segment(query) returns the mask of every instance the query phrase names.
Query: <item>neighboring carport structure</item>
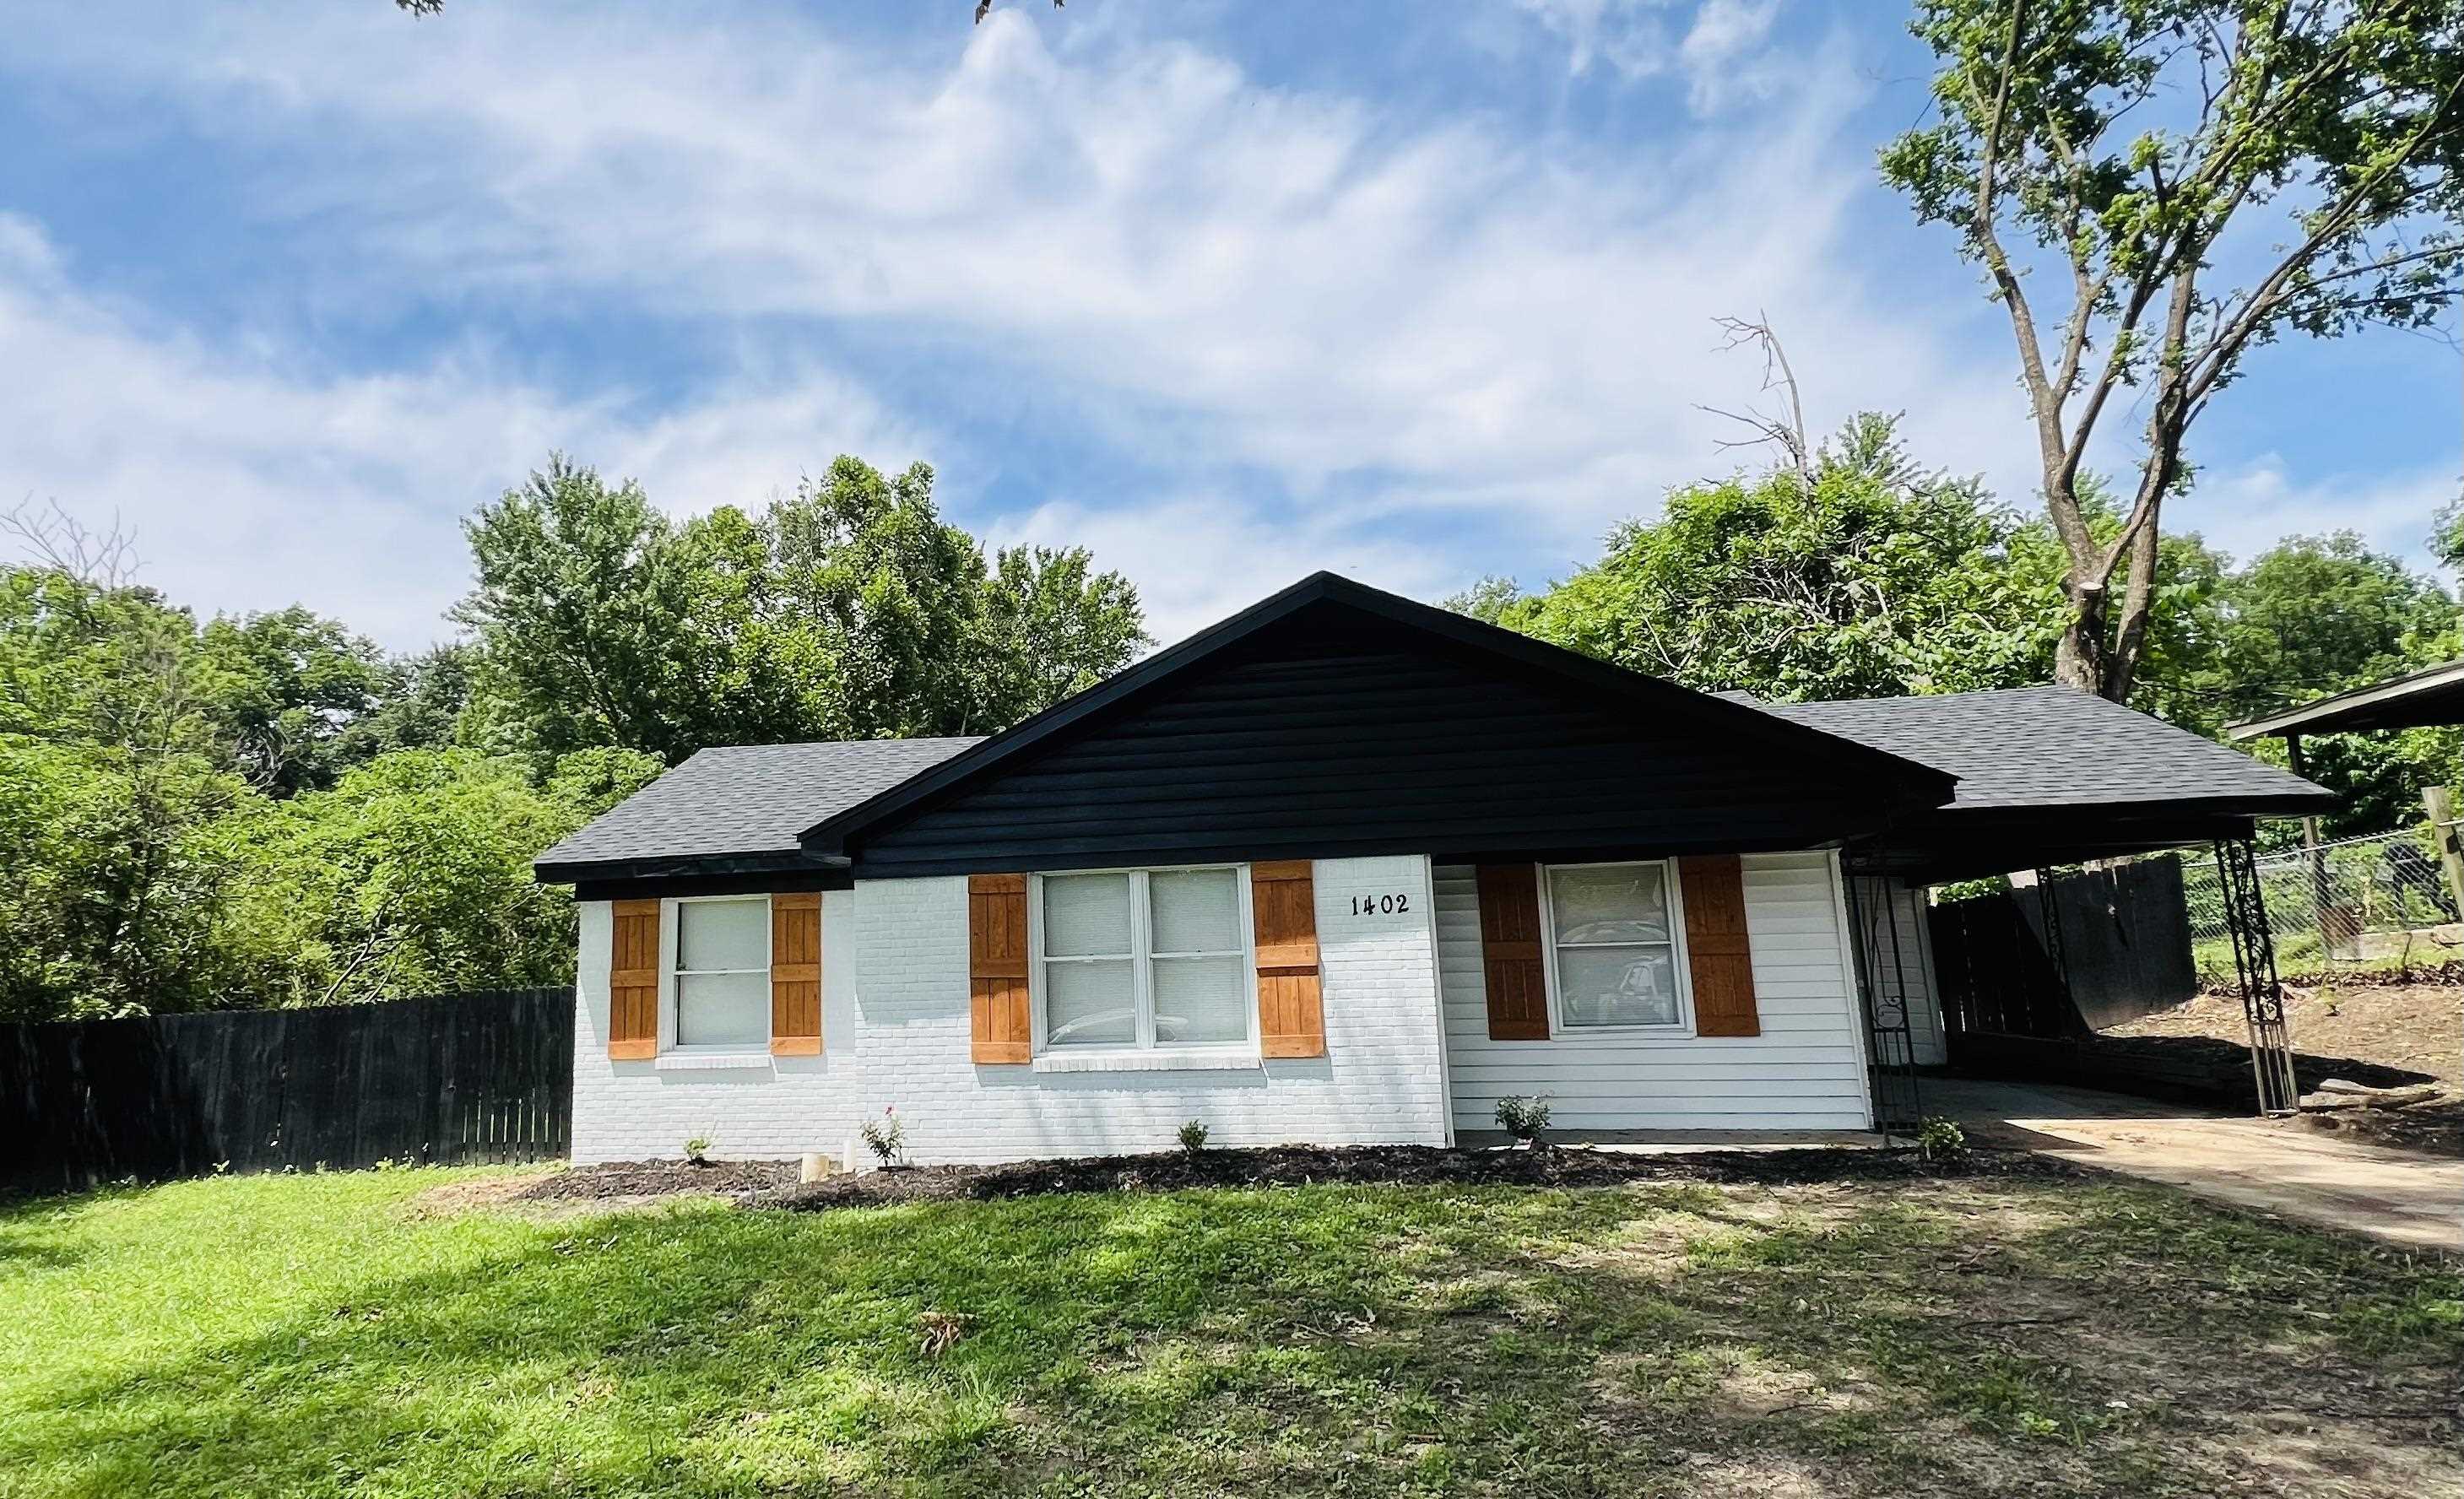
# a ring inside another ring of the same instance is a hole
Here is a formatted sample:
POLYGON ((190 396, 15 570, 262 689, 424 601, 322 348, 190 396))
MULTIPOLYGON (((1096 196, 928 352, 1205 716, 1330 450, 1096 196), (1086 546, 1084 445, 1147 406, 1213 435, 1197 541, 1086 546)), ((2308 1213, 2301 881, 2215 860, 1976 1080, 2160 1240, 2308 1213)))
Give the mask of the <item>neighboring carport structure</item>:
MULTIPOLYGON (((2236 742, 2269 737, 2281 738, 2286 742, 2289 762, 2297 775, 2304 773, 2303 739, 2320 735, 2389 731, 2410 728, 2464 725, 2464 661, 2456 661, 2315 700, 2227 727, 2227 737, 2236 742)), ((2424 787, 2423 799, 2438 843, 2450 892, 2464 906, 2464 847, 2459 847, 2456 817, 2447 787, 2424 787)), ((2320 842, 2315 818, 2305 824, 2307 841, 2315 847, 2320 842)))
MULTIPOLYGON (((2213 847, 2226 897, 2262 1109, 2290 1109, 2294 1091, 2272 944, 2253 862, 2255 822, 2261 817, 2314 816, 2333 806, 2331 793, 2248 756, 2090 694, 2052 686, 1964 694, 1764 707, 1766 712, 1951 772, 1960 779, 1950 804, 1903 815, 1885 831, 1847 848, 1850 872, 1914 887, 2181 848, 2213 847)), ((1897 920, 1873 927, 1889 950, 1865 956, 1882 979, 1870 981, 1879 1061, 1895 1043, 1914 1056, 1906 1013, 1890 1014, 1891 996, 1909 991, 1897 920)), ((2047 922, 2047 941, 2058 941, 2057 925, 2047 922)))

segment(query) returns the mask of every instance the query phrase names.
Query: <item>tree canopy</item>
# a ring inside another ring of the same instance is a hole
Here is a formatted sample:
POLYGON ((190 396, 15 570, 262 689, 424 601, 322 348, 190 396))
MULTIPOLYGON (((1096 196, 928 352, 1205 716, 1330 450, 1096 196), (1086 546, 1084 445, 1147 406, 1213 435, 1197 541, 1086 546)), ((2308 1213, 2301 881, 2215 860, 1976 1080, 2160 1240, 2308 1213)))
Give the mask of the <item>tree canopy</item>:
POLYGON ((975 539, 938 517, 928 466, 888 477, 857 458, 844 457, 755 518, 730 506, 675 523, 632 482, 610 486, 593 471, 559 458, 467 522, 478 584, 453 612, 477 642, 470 712, 485 743, 539 758, 601 744, 640 748, 671 763, 709 744, 993 732, 1127 665, 1147 642, 1135 590, 1118 573, 1097 573, 1084 550, 1004 549, 989 561, 975 539))
POLYGON ((2421 326, 2456 299, 2464 248, 2464 11, 2446 4, 2338 5, 2288 0, 1921 0, 1911 30, 1936 55, 1935 118, 1905 132, 1882 152, 1881 170, 1924 220, 1951 226, 2009 320, 2035 436, 2048 518, 2063 550, 2069 612, 2055 661, 2059 680, 2128 700, 2155 621, 2161 506, 2191 474, 2184 445, 2192 423, 2239 373, 2250 351, 2291 332, 2333 337, 2367 323, 2421 326), (2139 468, 2119 526, 2100 530, 2080 491, 2087 454, 2108 418, 2141 421, 2139 468), (2119 614, 2108 606, 2117 572, 2123 581, 2119 614))
POLYGON ((994 731, 1127 664, 1146 641, 1135 591, 1079 550, 1009 548, 991 555, 936 513, 928 468, 890 476, 845 457, 756 518, 728 506, 677 522, 641 492, 559 458, 469 520, 477 586, 456 610, 471 637, 391 659, 341 624, 299 607, 204 621, 121 576, 116 538, 89 547, 63 518, 5 517, 41 560, 0 568, 0 1019, 55 1019, 239 1005, 352 1002, 439 990, 560 982, 573 971, 573 914, 566 893, 531 879, 533 856, 704 744, 994 731))
MULTIPOLYGON (((2048 522, 2003 508, 1974 481, 1925 469, 1908 455, 1890 419, 1867 413, 1809 456, 1672 490, 1658 516, 1616 527, 1598 559, 1536 594, 1495 577, 1446 602, 1450 607, 1638 670, 1712 691, 1741 690, 1767 700, 1819 700, 2027 685, 2051 680, 2065 616, 2059 585, 2066 554, 2048 522)), ((2132 705, 2202 735, 2287 703, 2379 680, 2456 654, 2457 604, 2438 583, 2348 533, 2287 539, 2239 566, 2194 535, 2162 535, 2152 566, 2150 623, 2132 705)), ((2343 799, 2330 831, 2375 831, 2417 818, 2419 787, 2464 771, 2464 735, 2429 729, 2391 736, 2340 736, 2312 742, 2306 772, 2343 799)), ((2111 537, 2123 523, 2118 503, 2083 478, 2082 514, 2094 536, 2111 537)), ((2258 753, 2281 761, 2282 745, 2268 743, 2258 753)))

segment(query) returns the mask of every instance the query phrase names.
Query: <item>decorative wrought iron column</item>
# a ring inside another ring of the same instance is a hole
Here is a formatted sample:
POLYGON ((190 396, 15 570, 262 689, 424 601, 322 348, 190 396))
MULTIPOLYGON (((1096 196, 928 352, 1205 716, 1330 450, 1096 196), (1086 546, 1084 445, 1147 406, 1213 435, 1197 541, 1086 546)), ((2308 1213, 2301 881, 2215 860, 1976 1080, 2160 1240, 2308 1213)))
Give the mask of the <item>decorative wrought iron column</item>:
POLYGON ((2299 1093, 2290 1051, 2283 1002, 2262 887, 2256 871, 2254 840, 2247 836, 2216 841, 2215 849, 2227 927, 2232 942, 2247 1026, 2259 1111, 2263 1114, 2286 1114, 2297 1110, 2299 1093))
POLYGON ((1842 872, 1857 975, 1870 1037, 1870 1070, 1876 1124, 1887 1140, 1894 1134, 1915 1135, 1922 1116, 1907 996, 1907 967, 1888 875, 1854 875, 1842 860, 1842 872), (1860 883, 1868 877, 1881 893, 1877 915, 1869 915, 1860 883), (1887 928, 1891 983, 1881 982, 1884 942, 1879 930, 1887 928))

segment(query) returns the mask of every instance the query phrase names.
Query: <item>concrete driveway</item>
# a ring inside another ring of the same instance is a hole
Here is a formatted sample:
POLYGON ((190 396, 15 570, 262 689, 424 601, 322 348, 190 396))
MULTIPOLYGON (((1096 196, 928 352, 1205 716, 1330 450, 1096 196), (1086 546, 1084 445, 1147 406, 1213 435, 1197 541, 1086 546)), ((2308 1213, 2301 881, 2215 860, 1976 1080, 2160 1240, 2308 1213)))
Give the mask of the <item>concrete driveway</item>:
POLYGON ((2317 1133, 2296 1121, 2274 1121, 2068 1087, 1927 1077, 1920 1082, 1923 1113, 1956 1118, 1974 1139, 2020 1146, 2178 1187, 2226 1202, 2363 1233, 2404 1246, 2464 1250, 2464 1162, 2356 1143, 2317 1133))

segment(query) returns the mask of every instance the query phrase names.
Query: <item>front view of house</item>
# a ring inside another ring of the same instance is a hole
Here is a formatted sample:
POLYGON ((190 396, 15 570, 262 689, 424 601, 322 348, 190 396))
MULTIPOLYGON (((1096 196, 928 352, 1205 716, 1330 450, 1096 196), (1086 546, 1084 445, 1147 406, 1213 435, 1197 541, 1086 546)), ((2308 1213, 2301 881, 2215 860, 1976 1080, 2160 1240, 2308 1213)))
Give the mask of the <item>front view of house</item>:
POLYGON ((1911 1014, 1899 1033, 1926 1047, 1923 953, 1876 979, 1879 944, 1924 941, 1910 849, 1951 858, 1955 832, 2018 814, 2079 839, 2081 805, 2139 818, 2169 798, 2210 819, 2309 805, 2316 788, 2119 707, 2057 689, 1895 701, 1953 705, 2009 696, 2008 713, 2097 738, 2059 779, 2060 746, 1962 731, 1938 756, 1892 752, 1908 721, 1827 730, 1819 705, 1779 710, 1698 693, 1321 573, 993 738, 868 741, 708 749, 539 858, 539 877, 576 885, 581 915, 573 1157, 585 1161, 671 1156, 696 1135, 729 1157, 845 1155, 860 1123, 894 1107, 920 1163, 1165 1150, 1193 1118, 1220 1144, 1446 1142, 1492 1128, 1501 1096, 1546 1093, 1561 1132, 1864 1130, 1874 1122, 1875 989, 1911 1014), (1990 794, 1958 823, 1971 781, 1990 794))

